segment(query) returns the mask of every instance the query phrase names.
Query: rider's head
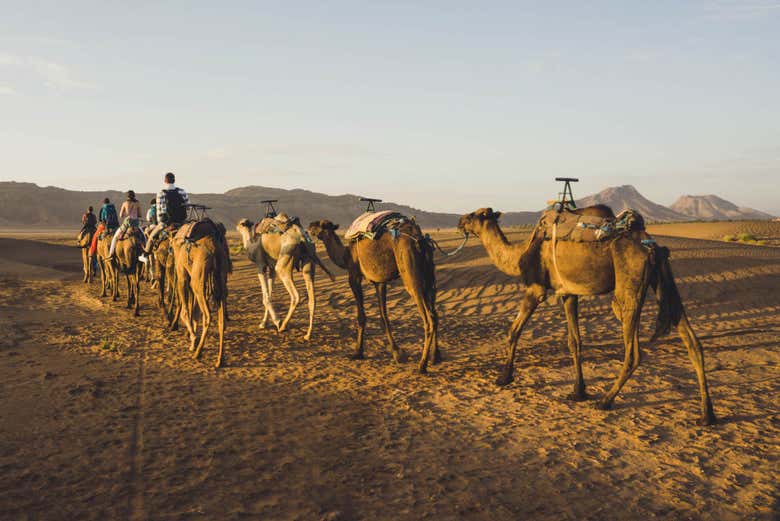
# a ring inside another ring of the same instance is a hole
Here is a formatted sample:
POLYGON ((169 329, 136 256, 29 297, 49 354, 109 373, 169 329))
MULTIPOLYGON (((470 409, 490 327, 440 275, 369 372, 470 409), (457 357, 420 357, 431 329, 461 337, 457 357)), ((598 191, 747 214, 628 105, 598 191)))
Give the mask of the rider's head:
POLYGON ((105 198, 103 201, 104 204, 109 204, 110 202, 109 198, 105 198))
POLYGON ((93 212, 93 207, 91 206, 88 207, 88 211, 89 213, 93 212))
POLYGON ((136 201, 135 193, 133 190, 129 190, 127 193, 127 199, 130 201, 136 201))
POLYGON ((176 183, 175 182, 175 175, 171 172, 169 172, 165 174, 164 179, 165 183, 170 184, 176 183))
POLYGON ((154 205, 155 203, 156 205, 156 198, 152 198, 150 202, 150 204, 154 205))

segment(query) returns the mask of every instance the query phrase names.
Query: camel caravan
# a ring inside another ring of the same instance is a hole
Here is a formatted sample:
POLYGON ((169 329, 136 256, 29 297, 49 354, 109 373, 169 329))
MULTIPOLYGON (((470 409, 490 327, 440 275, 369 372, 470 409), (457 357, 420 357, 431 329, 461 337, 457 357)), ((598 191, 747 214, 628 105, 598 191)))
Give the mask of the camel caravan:
MULTIPOLYGON (((595 403, 599 409, 611 409, 614 399, 640 364, 639 319, 649 289, 653 290, 659 309, 651 344, 675 327, 686 348, 697 377, 701 399, 699 424, 710 425, 716 422, 708 388, 702 347, 688 320, 671 269, 668 249, 658 245, 646 231, 642 215, 630 209, 616 215, 605 205, 577 208, 571 192, 572 178, 556 178, 566 184, 559 200, 551 201, 526 241, 511 244, 499 225, 501 213, 484 207, 462 216, 457 225, 464 242, 453 254, 460 250, 471 235, 478 239, 496 268, 517 279, 524 289, 518 296, 520 309, 509 329, 508 348, 496 384, 502 387, 511 384, 520 334, 539 305, 551 296, 561 303, 566 320, 574 380, 571 401, 589 400, 582 369, 582 344, 578 325, 579 296, 613 294, 612 310, 619 321, 625 350, 622 366, 612 387, 595 403)), ((314 239, 321 241, 332 263, 346 272, 357 310, 357 334, 351 359, 364 359, 365 312, 363 290, 364 279, 374 284, 381 321, 393 359, 400 363, 407 359, 393 338, 387 311, 387 284, 399 278, 416 306, 425 333, 417 369, 421 373, 442 360, 437 340, 439 320, 436 308, 436 279, 434 255, 438 246, 412 218, 393 211, 377 211, 374 205, 379 199, 362 199, 369 204, 341 237, 338 224, 323 218, 303 227, 299 220, 273 208, 277 200, 265 200, 266 214, 256 222, 243 218, 235 225, 248 259, 256 267, 264 308, 260 328, 267 328, 269 318, 276 331, 285 332, 301 298, 295 283, 295 272, 301 273, 307 293, 308 325, 303 339, 311 340, 316 307, 315 274, 317 266, 333 281, 334 277, 317 255, 314 239), (274 280, 279 277, 290 299, 286 314, 280 319, 272 300, 274 280)), ((163 187, 147 213, 148 228, 140 228, 140 210, 131 191, 119 214, 106 198, 97 220, 90 207, 77 242, 82 251, 85 284, 101 272, 101 297, 120 298, 120 274, 126 279, 127 307, 139 316, 141 279, 148 279, 170 330, 176 330, 182 322, 189 336, 189 349, 197 359, 205 344, 212 317, 216 313, 219 339, 216 367, 222 366, 226 322, 228 318, 228 276, 233 270, 224 226, 206 216, 207 207, 191 204, 185 191, 174 185, 175 177, 168 173, 163 187)))

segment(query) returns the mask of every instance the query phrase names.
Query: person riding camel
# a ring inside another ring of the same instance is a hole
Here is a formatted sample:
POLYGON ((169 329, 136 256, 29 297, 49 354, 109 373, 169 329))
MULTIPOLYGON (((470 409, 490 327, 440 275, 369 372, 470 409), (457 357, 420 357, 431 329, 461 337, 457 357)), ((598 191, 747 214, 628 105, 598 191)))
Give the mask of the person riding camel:
POLYGON ((171 225, 181 225, 187 220, 187 211, 186 206, 189 202, 188 194, 185 190, 179 187, 175 186, 175 175, 170 172, 165 174, 163 188, 158 194, 156 200, 156 209, 158 222, 149 232, 144 250, 144 254, 139 257, 139 260, 144 263, 148 261, 147 255, 151 252, 152 246, 157 235, 165 228, 171 225))
POLYGON ((81 220, 82 224, 81 230, 79 234, 79 240, 83 237, 86 232, 95 230, 97 225, 97 218, 93 211, 93 207, 89 206, 86 212, 82 216, 81 220))
POLYGON ((113 236, 109 252, 109 258, 113 258, 116 247, 117 240, 129 230, 136 227, 140 233, 142 243, 145 238, 139 226, 141 218, 142 212, 139 201, 136 199, 134 190, 127 191, 127 199, 120 208, 119 219, 122 223, 113 236))
POLYGON ((146 219, 149 224, 149 229, 158 224, 157 215, 156 198, 151 198, 150 205, 146 215, 146 219))
POLYGON ((98 227, 93 237, 89 252, 91 256, 95 256, 97 251, 97 244, 100 234, 105 230, 111 231, 116 229, 119 225, 115 206, 110 202, 109 198, 105 198, 103 202, 104 203, 100 210, 98 219, 99 223, 98 227))

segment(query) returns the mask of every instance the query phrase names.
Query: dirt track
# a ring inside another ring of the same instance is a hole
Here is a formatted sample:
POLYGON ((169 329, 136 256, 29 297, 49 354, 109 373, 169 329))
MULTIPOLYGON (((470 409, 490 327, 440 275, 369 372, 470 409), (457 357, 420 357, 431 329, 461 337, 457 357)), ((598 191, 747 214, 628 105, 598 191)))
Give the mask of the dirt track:
MULTIPOLYGON (((334 283, 318 275, 319 305, 313 341, 302 341, 307 313, 302 302, 287 335, 259 330, 260 292, 253 269, 239 257, 230 284, 226 369, 212 371, 214 336, 199 363, 188 357, 184 333, 166 334, 148 287, 142 288, 142 316, 137 321, 120 305, 97 299, 97 286, 81 284, 79 252, 56 239, 44 242, 0 238, 0 517, 4 519, 530 519, 777 519, 780 458, 780 249, 682 238, 658 238, 673 251, 673 267, 691 320, 704 345, 714 404, 721 423, 713 428, 696 427, 698 396, 693 373, 680 339, 672 335, 644 351, 644 362, 608 413, 564 399, 573 383, 562 312, 553 304, 542 305, 522 337, 515 382, 504 390, 493 385, 506 330, 516 311, 518 285, 491 266, 481 246, 472 241, 461 256, 438 266, 443 364, 424 377, 413 373, 414 363, 396 366, 385 348, 372 291, 367 290, 369 325, 366 361, 347 360, 354 337, 354 308, 343 271, 334 283)), ((586 379, 591 393, 598 394, 611 385, 623 353, 608 297, 590 298, 581 305, 586 379)), ((397 340, 414 361, 419 356, 422 330, 411 302, 397 283, 389 294, 389 311, 397 340)), ((645 341, 656 307, 648 303, 644 312, 645 341)), ((453 234, 441 234, 443 248, 458 244, 453 234)), ((286 295, 276 286, 276 301, 286 310, 286 295)))

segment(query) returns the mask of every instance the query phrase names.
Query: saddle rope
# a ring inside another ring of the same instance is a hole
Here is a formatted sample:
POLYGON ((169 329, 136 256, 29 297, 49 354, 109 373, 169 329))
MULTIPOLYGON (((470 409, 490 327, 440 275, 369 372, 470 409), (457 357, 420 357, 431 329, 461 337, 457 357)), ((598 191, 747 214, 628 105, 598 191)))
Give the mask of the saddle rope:
POLYGON ((557 217, 553 225, 552 248, 553 265, 555 272, 556 276, 560 282, 561 286, 557 293, 566 293, 566 281, 561 275, 558 267, 557 258, 557 217))

